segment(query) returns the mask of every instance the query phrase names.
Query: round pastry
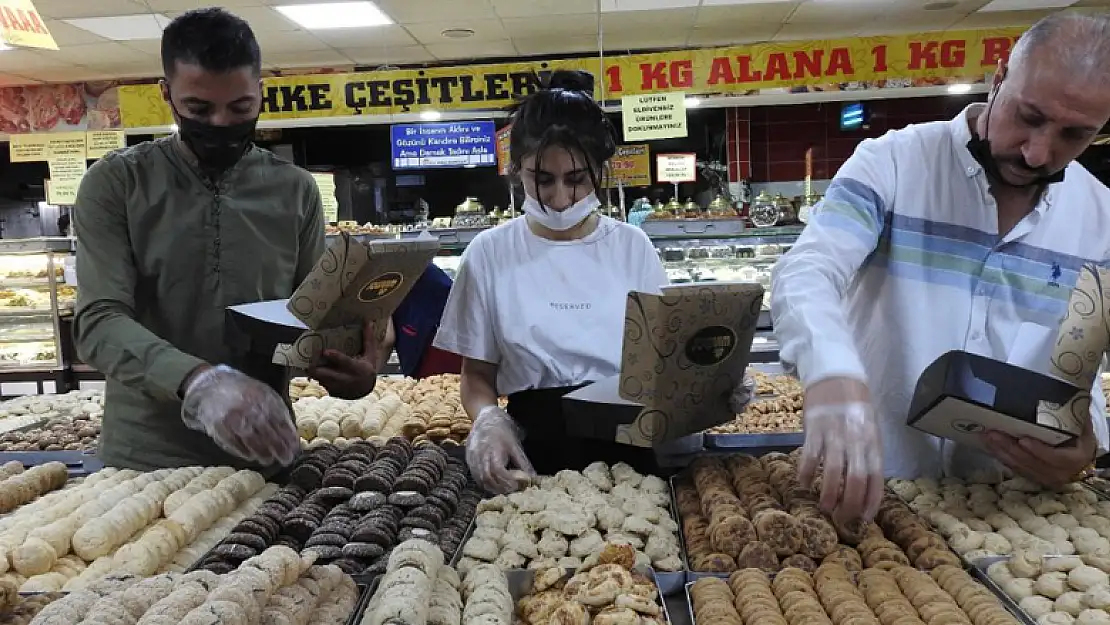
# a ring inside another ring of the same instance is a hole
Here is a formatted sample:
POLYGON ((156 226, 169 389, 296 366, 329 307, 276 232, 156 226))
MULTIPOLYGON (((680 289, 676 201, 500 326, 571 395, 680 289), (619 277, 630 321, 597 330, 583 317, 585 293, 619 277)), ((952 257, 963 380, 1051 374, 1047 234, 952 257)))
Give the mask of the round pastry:
POLYGON ((1072 591, 1066 592, 1055 599, 1054 606, 1054 610, 1058 612, 1065 612, 1073 616, 1077 616, 1087 607, 1084 603, 1084 593, 1072 591))
POLYGON ((1071 587, 1082 592, 1094 587, 1110 584, 1110 575, 1094 567, 1086 565, 1081 565, 1071 570, 1068 574, 1068 582, 1071 587))
POLYGON ((1069 614, 1061 612, 1052 612, 1037 619, 1037 625, 1074 625, 1075 619, 1069 614))
POLYGON ((824 519, 816 517, 806 517, 799 520, 802 536, 802 540, 798 552, 814 560, 821 560, 836 550, 839 539, 834 527, 824 519))
POLYGON ((1099 609, 1087 609, 1080 612, 1077 616, 1075 621, 1075 625, 1110 625, 1110 614, 1103 610, 1099 609))
POLYGON ((1037 619, 1054 611, 1054 601, 1039 595, 1033 595, 1022 599, 1019 603, 1019 607, 1033 619, 1037 619))
MULTIPOLYGON (((1063 594, 1068 591, 1068 581, 1067 574, 1062 572, 1050 572, 1045 573, 1038 577, 1033 587, 1033 592, 1044 596, 1054 600, 1063 594)), ((1011 593, 1011 597, 1015 596, 1011 593)))
POLYGON ((816 562, 808 556, 801 554, 796 554, 783 559, 781 563, 781 568, 795 568, 803 570, 809 573, 815 572, 817 567, 816 562))
POLYGON ((775 550, 769 545, 761 541, 753 541, 746 545, 736 560, 737 567, 742 569, 749 568, 760 569, 768 573, 776 573, 779 569, 779 559, 775 550))
POLYGON ((728 554, 734 558, 738 556, 746 545, 751 542, 757 540, 756 530, 751 521, 741 516, 730 516, 709 527, 708 538, 713 549, 718 552, 728 554))
POLYGON ((822 564, 838 565, 849 571, 858 572, 863 569, 862 559, 858 552, 854 548, 842 545, 838 545, 833 551, 822 560, 822 564))
POLYGON ((1084 594, 1084 601, 1085 605, 1091 608, 1103 610, 1110 610, 1110 585, 1100 585, 1089 588, 1084 594))
POLYGON ((769 546, 778 556, 783 557, 793 555, 799 551, 803 543, 802 527, 795 518, 788 513, 776 510, 764 510, 754 517, 754 523, 755 529, 760 541, 769 546))
MULTIPOLYGON (((1015 578, 1006 581, 1001 584, 1002 590, 1012 599, 1018 603, 1022 600, 1035 594, 1047 595, 1041 591, 1034 580, 1023 578, 1015 578)), ((1062 591, 1049 598, 1053 599, 1063 593, 1062 591)))
POLYGON ((709 553, 704 555, 696 557, 692 563, 694 570, 698 572, 715 573, 728 573, 736 570, 737 566, 736 561, 730 556, 726 554, 714 553, 709 553))

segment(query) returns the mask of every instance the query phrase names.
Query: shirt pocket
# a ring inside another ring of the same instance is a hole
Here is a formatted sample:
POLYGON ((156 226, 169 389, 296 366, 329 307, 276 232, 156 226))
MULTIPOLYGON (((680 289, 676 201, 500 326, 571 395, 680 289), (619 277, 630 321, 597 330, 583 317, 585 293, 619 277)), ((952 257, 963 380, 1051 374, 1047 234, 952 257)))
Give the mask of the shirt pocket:
POLYGON ((1016 366, 1033 371, 1044 372, 1048 370, 1055 341, 1056 329, 1037 323, 1023 322, 1018 327, 1008 351, 1007 362, 1016 366))

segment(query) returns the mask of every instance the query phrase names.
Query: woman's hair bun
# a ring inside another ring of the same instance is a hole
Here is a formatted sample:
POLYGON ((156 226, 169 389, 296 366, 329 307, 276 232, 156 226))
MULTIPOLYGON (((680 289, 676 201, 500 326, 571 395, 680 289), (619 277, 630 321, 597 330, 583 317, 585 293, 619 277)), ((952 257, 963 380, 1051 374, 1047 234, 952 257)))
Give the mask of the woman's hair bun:
POLYGON ((591 97, 593 96, 595 82, 593 75, 587 72, 579 70, 555 70, 550 76, 547 81, 546 88, 585 93, 591 97))

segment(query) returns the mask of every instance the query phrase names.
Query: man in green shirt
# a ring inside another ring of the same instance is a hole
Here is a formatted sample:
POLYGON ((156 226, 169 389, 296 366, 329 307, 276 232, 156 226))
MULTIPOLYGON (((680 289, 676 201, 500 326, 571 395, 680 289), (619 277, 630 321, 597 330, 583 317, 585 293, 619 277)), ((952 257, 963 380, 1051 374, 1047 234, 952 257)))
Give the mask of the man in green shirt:
MULTIPOLYGON (((78 239, 77 270, 80 287, 74 326, 78 354, 108 378, 99 456, 108 465, 145 470, 172 466, 225 464, 274 472, 291 462, 300 445, 287 399, 288 371, 271 363, 272 347, 254 343, 225 322, 226 306, 289 297, 312 268, 325 246, 321 198, 312 177, 304 170, 251 143, 261 108, 261 53, 248 23, 218 8, 186 12, 169 24, 162 35, 163 96, 172 108, 179 130, 174 136, 130 147, 106 156, 90 168, 80 188, 72 219, 78 239)), ((370 330, 361 358, 326 352, 324 365, 309 372, 337 396, 357 399, 373 390, 379 357, 370 330)))

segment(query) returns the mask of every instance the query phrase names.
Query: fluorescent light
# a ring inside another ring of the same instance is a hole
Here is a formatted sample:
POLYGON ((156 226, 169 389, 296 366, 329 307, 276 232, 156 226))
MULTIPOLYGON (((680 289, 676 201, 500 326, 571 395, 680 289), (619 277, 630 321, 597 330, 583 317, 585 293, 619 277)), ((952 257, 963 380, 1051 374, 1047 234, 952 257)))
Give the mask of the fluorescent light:
POLYGON ((0 51, 6 50, 10 50, 12 48, 2 43, 4 42, 0 42, 0 51))
POLYGON ((699 5, 700 0, 602 0, 601 5, 602 12, 624 12, 654 10, 660 10, 680 8, 695 7, 699 5))
POLYGON ((952 84, 947 87, 948 93, 953 94, 965 94, 971 92, 971 85, 966 83, 955 83, 957 84, 952 84))
POLYGON ((164 28, 171 20, 164 14, 144 14, 86 18, 78 18, 61 20, 71 25, 107 39, 119 41, 160 39, 164 28))
POLYGON ((696 97, 689 97, 685 98, 685 108, 698 108, 701 104, 701 100, 696 97))
POLYGON ((369 1, 356 1, 315 4, 305 4, 278 6, 274 7, 286 17, 306 29, 313 30, 371 27, 394 24, 393 20, 383 13, 377 5, 369 1))
POLYGON ((424 111, 419 114, 420 118, 427 121, 435 121, 441 119, 442 115, 439 111, 430 110, 428 111, 424 111))
POLYGON ((993 0, 978 10, 981 12, 993 12, 1027 10, 1047 10, 1065 8, 1077 3, 1078 0, 993 0))
POLYGON ((179 131, 179 127, 176 123, 172 123, 169 128, 171 133, 175 133, 179 131))

